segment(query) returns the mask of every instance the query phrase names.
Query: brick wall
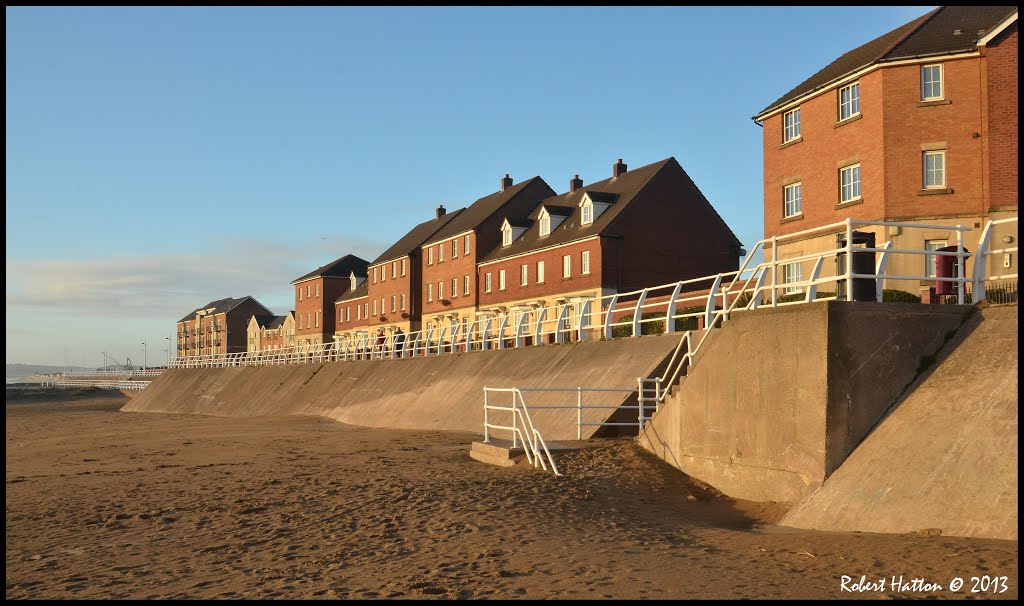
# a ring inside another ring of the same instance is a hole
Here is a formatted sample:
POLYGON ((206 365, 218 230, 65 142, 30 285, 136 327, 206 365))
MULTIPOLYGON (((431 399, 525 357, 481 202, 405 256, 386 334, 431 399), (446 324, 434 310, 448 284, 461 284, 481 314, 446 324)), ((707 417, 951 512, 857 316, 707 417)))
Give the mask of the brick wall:
POLYGON ((990 163, 990 206, 997 209, 1018 208, 1018 52, 1017 39, 1018 27, 1015 22, 991 42, 987 47, 988 114, 989 128, 988 139, 990 163))
POLYGON ((601 288, 601 239, 595 238, 586 241, 568 244, 480 266, 477 271, 477 280, 480 285, 479 305, 483 307, 530 298, 542 299, 558 294, 590 288, 601 288), (590 251, 590 273, 586 275, 581 274, 581 258, 584 251, 590 251), (571 277, 562 278, 562 260, 564 255, 571 255, 571 277), (525 263, 528 268, 528 286, 520 286, 520 268, 525 263), (545 279, 543 283, 537 283, 537 264, 541 260, 545 265, 545 279), (499 273, 503 268, 506 272, 506 287, 504 291, 499 290, 499 273), (491 293, 484 292, 485 275, 491 273, 491 293))
POLYGON ((422 315, 427 316, 438 313, 446 313, 451 309, 477 305, 476 262, 477 258, 477 235, 470 232, 470 255, 465 254, 465 235, 453 238, 421 248, 419 264, 422 270, 422 282, 420 286, 420 300, 422 304, 422 315), (442 282, 444 286, 444 299, 451 302, 450 306, 443 305, 437 294, 437 282, 442 282), (464 294, 463 279, 467 274, 470 278, 470 293, 468 297, 464 294), (457 296, 451 296, 451 280, 457 278, 459 287, 457 296), (427 284, 433 284, 433 301, 427 299, 427 284), (452 257, 452 244, 457 240, 458 246, 458 257, 452 257), (438 248, 444 246, 444 262, 439 261, 438 248), (428 249, 433 249, 433 264, 428 264, 428 249))
POLYGON ((360 297, 358 298, 344 301, 335 304, 336 314, 336 319, 334 327, 334 332, 345 332, 355 330, 363 329, 369 326, 369 320, 361 310, 357 312, 357 307, 362 308, 364 304, 368 304, 368 297, 360 297), (346 309, 348 310, 348 315, 344 314, 346 309), (347 316, 348 320, 344 320, 347 316))

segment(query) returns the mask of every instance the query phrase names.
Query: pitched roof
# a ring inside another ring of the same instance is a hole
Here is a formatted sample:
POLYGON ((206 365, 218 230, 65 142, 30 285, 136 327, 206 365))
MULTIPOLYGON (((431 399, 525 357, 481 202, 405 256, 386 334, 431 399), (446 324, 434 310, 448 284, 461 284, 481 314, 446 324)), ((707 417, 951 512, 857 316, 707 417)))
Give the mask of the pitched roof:
POLYGON ((459 216, 466 209, 458 209, 436 218, 423 222, 412 229, 388 249, 374 260, 370 265, 374 265, 409 255, 435 234, 459 216))
MULTIPOLYGON (((558 207, 571 209, 572 213, 546 236, 540 236, 538 229, 529 229, 507 247, 498 247, 483 258, 481 262, 488 262, 547 247, 575 241, 605 233, 615 220, 653 178, 662 170, 674 168, 686 175, 682 168, 675 159, 670 158, 626 172, 620 176, 593 183, 574 192, 554 196, 544 200, 529 214, 528 219, 531 223, 538 221, 542 207, 558 207), (592 225, 582 226, 580 203, 588 192, 593 200, 604 202, 612 201, 611 205, 593 221, 592 225)), ((716 211, 715 215, 728 232, 732 233, 716 211)))
POLYGON ((228 312, 244 302, 250 299, 266 311, 268 315, 273 315, 271 311, 261 304, 250 295, 238 298, 228 298, 212 301, 204 306, 197 308, 178 322, 184 322, 193 320, 198 312, 212 308, 211 315, 215 315, 228 312))
POLYGON ((254 318, 258 327, 263 328, 267 328, 267 324, 277 316, 271 315, 260 315, 253 315, 249 322, 251 322, 254 318))
POLYGON ((365 282, 353 290, 349 290, 337 299, 334 301, 336 303, 368 296, 368 282, 365 282))
POLYGON ((803 96, 821 89, 846 76, 874 64, 923 56, 950 54, 976 50, 978 40, 1017 10, 1017 6, 948 6, 936 9, 875 39, 844 54, 804 81, 754 116, 754 120, 760 120, 773 111, 803 96))
POLYGON ((546 208, 549 214, 567 217, 571 215, 574 209, 568 206, 561 206, 553 204, 543 204, 543 207, 546 208))
POLYGON ((277 328, 283 325, 287 317, 288 316, 266 315, 255 315, 254 317, 259 327, 268 330, 277 328))
POLYGON ((510 200, 534 183, 541 183, 551 194, 555 193, 539 176, 535 176, 505 189, 481 198, 477 200, 463 211, 456 220, 452 221, 424 244, 444 239, 474 229, 500 210, 510 200))
POLYGON ((293 284, 317 277, 335 277, 348 278, 354 270, 358 276, 365 276, 369 263, 365 260, 354 255, 348 254, 314 270, 290 282, 293 284))

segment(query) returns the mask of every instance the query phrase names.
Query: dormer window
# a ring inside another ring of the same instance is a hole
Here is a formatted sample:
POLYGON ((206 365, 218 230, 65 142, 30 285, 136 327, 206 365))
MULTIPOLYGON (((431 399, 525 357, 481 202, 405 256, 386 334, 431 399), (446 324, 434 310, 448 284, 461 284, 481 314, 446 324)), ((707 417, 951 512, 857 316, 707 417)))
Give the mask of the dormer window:
POLYGON ((357 287, 357 279, 354 271, 350 273, 350 290, 355 290, 357 287))
POLYGON ((581 223, 584 225, 588 225, 593 223, 594 217, 594 210, 593 203, 587 199, 582 206, 582 216, 581 223))
POLYGON ((540 232, 540 236, 546 236, 550 235, 551 230, 551 226, 550 215, 546 210, 542 210, 540 216, 540 226, 539 228, 540 232))
POLYGON ((506 218, 502 224, 501 228, 502 234, 502 246, 505 247, 509 246, 524 232, 526 228, 520 225, 512 225, 506 218))

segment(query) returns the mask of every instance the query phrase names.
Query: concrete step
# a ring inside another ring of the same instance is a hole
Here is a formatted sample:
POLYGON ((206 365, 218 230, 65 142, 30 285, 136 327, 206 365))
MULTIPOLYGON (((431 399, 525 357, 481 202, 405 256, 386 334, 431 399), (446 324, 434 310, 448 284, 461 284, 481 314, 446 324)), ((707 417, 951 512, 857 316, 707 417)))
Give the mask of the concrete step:
POLYGON ((474 460, 504 467, 509 467, 526 460, 525 452, 521 446, 513 448, 510 440, 491 439, 488 443, 477 441, 472 442, 469 454, 474 460))

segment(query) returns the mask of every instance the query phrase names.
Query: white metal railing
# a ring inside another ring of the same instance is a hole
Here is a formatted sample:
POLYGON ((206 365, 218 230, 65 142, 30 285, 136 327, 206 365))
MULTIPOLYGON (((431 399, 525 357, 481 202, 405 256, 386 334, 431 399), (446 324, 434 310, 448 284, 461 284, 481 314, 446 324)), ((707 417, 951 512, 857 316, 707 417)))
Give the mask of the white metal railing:
POLYGON ((162 368, 157 369, 117 370, 76 371, 62 373, 62 377, 86 377, 117 378, 127 380, 131 380, 135 378, 154 378, 159 376, 166 370, 162 368))
POLYGON ((531 465, 541 467, 546 471, 549 465, 552 472, 557 476, 561 475, 540 432, 534 426, 525 402, 520 391, 516 388, 485 388, 484 420, 485 432, 485 443, 490 442, 490 429, 510 431, 514 449, 521 444, 531 465), (511 425, 502 425, 490 422, 490 411, 510 412, 511 425), (511 395, 511 402, 507 404, 490 404, 490 397, 492 393, 507 393, 511 395))
MULTIPOLYGON (((1018 245, 994 249, 991 242, 994 230, 1001 225, 1012 225, 1016 228, 1019 219, 1015 216, 1004 219, 988 221, 982 232, 977 249, 974 267, 975 269, 972 284, 972 294, 974 302, 979 302, 986 299, 986 281, 1013 280, 1018 279, 1018 274, 1014 272, 1005 272, 988 274, 988 258, 997 255, 1004 255, 1004 268, 1009 268, 1013 266, 1012 255, 1018 253, 1018 245)), ((1013 243, 1017 241, 1018 233, 1015 228, 1012 235, 1007 243, 1013 243)))
POLYGON ((58 378, 47 385, 60 388, 87 387, 93 387, 103 389, 114 389, 128 391, 140 391, 149 386, 150 381, 119 380, 113 379, 72 379, 58 378))
MULTIPOLYGON (((171 368, 234 367, 404 358, 563 343, 588 339, 668 333, 706 327, 728 319, 734 311, 838 299, 843 289, 848 300, 859 281, 874 280, 876 300, 882 301, 884 280, 923 280, 952 283, 959 303, 965 303, 965 285, 974 284, 974 303, 984 298, 984 288, 977 289, 978 279, 1009 279, 1017 274, 984 277, 984 258, 1016 251, 1017 247, 991 249, 984 237, 975 255, 974 276, 968 276, 966 270, 948 278, 909 273, 895 275, 889 271, 893 258, 909 256, 922 259, 916 266, 924 270, 926 256, 955 258, 960 269, 971 254, 963 248, 963 235, 971 227, 846 219, 848 220, 790 234, 763 239, 755 244, 738 270, 700 277, 627 292, 573 300, 496 315, 481 314, 476 317, 407 333, 373 334, 372 326, 351 339, 314 345, 297 345, 282 349, 182 357, 171 360, 171 368), (957 249, 953 251, 896 248, 891 240, 870 248, 854 244, 854 228, 860 227, 944 230, 956 232, 957 249), (845 245, 819 252, 778 259, 778 246, 790 241, 844 233, 845 245), (779 279, 780 267, 799 262, 813 267, 807 279, 785 282, 779 279), (859 254, 876 256, 872 272, 853 271, 859 254), (827 260, 845 260, 841 271, 827 272, 827 260), (765 254, 762 263, 752 263, 759 249, 765 254), (822 286, 832 285, 836 293, 825 295, 822 286), (795 302, 792 295, 783 296, 785 290, 801 293, 795 302)), ((680 343, 690 348, 676 356, 678 364, 689 364, 706 335, 696 342, 686 336, 680 343)), ((988 222, 984 234, 994 225, 1015 222, 1016 218, 988 222)), ((671 375, 663 377, 662 386, 670 384, 671 375)))

